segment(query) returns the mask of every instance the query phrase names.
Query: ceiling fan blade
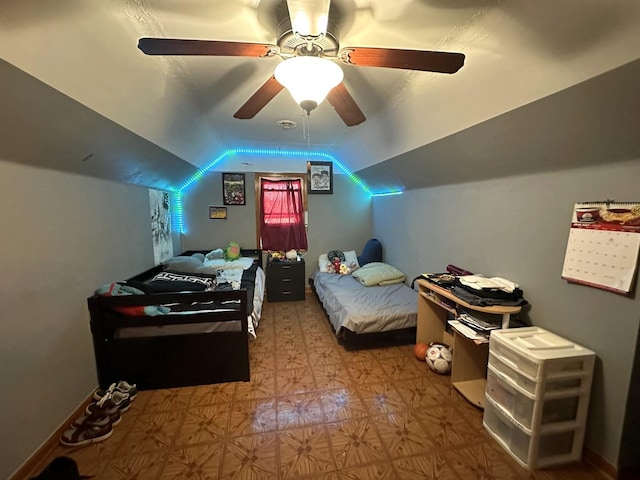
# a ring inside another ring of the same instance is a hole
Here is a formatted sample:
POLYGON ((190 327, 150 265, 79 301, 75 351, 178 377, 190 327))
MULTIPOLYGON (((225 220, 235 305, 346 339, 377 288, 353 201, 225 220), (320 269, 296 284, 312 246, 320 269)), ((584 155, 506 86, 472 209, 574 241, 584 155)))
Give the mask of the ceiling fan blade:
POLYGON ((366 118, 344 85, 344 83, 341 83, 332 89, 327 96, 327 100, 331 105, 347 126, 354 126, 364 122, 366 118))
POLYGON ((457 53, 418 50, 360 47, 346 47, 340 51, 339 56, 340 60, 350 65, 382 67, 436 72, 449 74, 457 72, 464 64, 465 54, 457 53))
POLYGON ((274 76, 271 76, 233 116, 236 118, 241 119, 251 119, 284 88, 275 78, 274 76))
POLYGON ((138 44, 139 49, 148 55, 190 55, 223 56, 263 57, 272 55, 277 47, 273 45, 267 44, 205 40, 178 39, 162 38, 140 38, 138 44))
POLYGON ((319 37, 326 34, 328 22, 330 5, 330 0, 287 0, 287 7, 288 9, 293 31, 302 37, 319 37))

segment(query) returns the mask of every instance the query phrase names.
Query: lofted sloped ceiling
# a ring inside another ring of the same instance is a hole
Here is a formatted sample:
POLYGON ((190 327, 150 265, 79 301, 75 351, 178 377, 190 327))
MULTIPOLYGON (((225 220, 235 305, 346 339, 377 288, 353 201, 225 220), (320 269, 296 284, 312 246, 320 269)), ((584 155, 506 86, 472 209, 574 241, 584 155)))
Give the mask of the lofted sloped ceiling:
POLYGON ((446 184, 451 184, 544 171, 631 160, 640 158, 640 59, 564 90, 398 156, 363 169, 357 173, 374 192, 399 191, 446 184))
MULTIPOLYGON (((233 113, 270 77, 280 58, 192 57, 160 57, 144 55, 137 47, 138 38, 145 36, 274 43, 276 27, 287 7, 283 0, 32 0, 0 3, 0 73, 3 113, 0 147, 1 160, 17 161, 160 188, 176 186, 229 148, 244 147, 312 149, 329 152, 368 182, 374 191, 390 187, 410 188, 543 169, 617 160, 637 153, 637 139, 628 130, 638 123, 638 61, 640 57, 640 1, 567 0, 563 1, 497 0, 332 0, 330 15, 338 27, 340 45, 440 50, 465 53, 465 66, 454 75, 343 65, 346 86, 368 119, 358 126, 346 127, 326 101, 310 113, 310 138, 303 138, 303 113, 284 90, 252 120, 233 119, 233 113), (598 133, 601 141, 568 160, 563 154, 567 146, 598 133), (523 140, 540 138, 544 154, 533 155, 534 144, 523 147, 523 140), (296 129, 279 128, 278 120, 296 121, 296 129), (606 143, 616 144, 616 152, 607 157, 606 143), (6 118, 5 112, 14 112, 15 123, 6 118), (43 165, 45 149, 51 162, 43 165)), ((304 171, 304 162, 291 158, 291 164, 230 158, 217 167, 229 171, 304 171)))

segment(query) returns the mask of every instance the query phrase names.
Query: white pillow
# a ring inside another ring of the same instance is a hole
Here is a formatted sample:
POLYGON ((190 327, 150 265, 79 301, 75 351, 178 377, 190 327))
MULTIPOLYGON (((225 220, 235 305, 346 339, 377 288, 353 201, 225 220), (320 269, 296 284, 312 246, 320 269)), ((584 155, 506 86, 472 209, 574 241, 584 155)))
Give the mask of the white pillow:
POLYGON ((206 254, 205 259, 208 260, 219 259, 224 258, 224 251, 221 247, 217 249, 213 250, 206 254))
POLYGON ((189 256, 176 256, 165 261, 165 265, 166 265, 168 269, 175 271, 187 273, 195 273, 199 267, 203 266, 203 262, 197 257, 189 256))
POLYGON ((319 256, 318 263, 319 271, 324 273, 328 273, 328 271, 327 266, 329 262, 327 254, 322 254, 319 256))
POLYGON ((354 249, 350 251, 345 251, 343 252, 345 256, 345 262, 349 268, 353 271, 354 271, 360 267, 358 261, 357 255, 354 249))

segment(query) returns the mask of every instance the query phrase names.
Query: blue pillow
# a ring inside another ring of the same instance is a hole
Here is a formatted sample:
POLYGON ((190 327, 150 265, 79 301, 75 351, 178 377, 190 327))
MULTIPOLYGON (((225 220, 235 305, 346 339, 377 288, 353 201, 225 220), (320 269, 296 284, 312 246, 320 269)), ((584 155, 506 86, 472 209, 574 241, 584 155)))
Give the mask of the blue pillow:
POLYGON ((374 238, 368 240, 362 252, 358 257, 358 263, 361 267, 369 263, 374 262, 382 262, 382 246, 379 240, 374 238))

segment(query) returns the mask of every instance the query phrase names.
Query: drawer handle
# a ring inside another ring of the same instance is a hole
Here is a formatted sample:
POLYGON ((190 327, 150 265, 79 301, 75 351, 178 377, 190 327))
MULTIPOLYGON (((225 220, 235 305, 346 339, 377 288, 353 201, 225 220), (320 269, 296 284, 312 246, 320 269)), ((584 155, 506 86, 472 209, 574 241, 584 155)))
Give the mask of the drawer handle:
POLYGON ((289 278, 285 278, 280 280, 283 282, 290 282, 293 280, 289 278))

